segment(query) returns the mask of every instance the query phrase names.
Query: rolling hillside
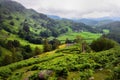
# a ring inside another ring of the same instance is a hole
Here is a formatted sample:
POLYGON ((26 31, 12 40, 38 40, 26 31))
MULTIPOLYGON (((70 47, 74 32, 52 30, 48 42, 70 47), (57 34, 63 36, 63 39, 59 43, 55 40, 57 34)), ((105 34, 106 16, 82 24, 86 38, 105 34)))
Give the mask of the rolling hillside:
POLYGON ((99 26, 99 29, 108 29, 109 30, 109 34, 105 36, 111 39, 115 40, 120 43, 120 21, 115 21, 104 25, 99 26))
POLYGON ((120 42, 120 22, 116 21, 109 24, 109 20, 99 22, 95 20, 83 20, 83 22, 79 21, 78 22, 67 19, 59 19, 59 17, 55 16, 47 15, 40 13, 39 13, 32 9, 28 9, 19 3, 12 0, 0 0, 0 80, 120 80, 120 44, 116 42, 116 41, 120 42), (95 27, 93 26, 99 23, 103 26, 95 27), (113 39, 115 40, 110 40, 113 39))
MULTIPOLYGON (((37 13, 37 12, 31 9, 26 9, 25 7, 18 3, 10 0, 4 0, 6 1, 1 1, 0 4, 0 15, 1 27, 10 32, 14 33, 18 33, 20 29, 21 31, 22 29, 26 24, 29 28, 31 33, 33 33, 35 35, 40 35, 41 30, 42 32, 46 31, 50 32, 51 35, 49 36, 59 36, 59 34, 62 34, 69 31, 70 28, 73 31, 77 31, 75 30, 79 31, 81 30, 93 32, 95 31, 90 27, 82 23, 75 23, 71 21, 67 20, 54 20, 47 17, 48 16, 40 13, 37 13)), ((43 38, 44 34, 43 36, 41 32, 41 35, 43 38)))

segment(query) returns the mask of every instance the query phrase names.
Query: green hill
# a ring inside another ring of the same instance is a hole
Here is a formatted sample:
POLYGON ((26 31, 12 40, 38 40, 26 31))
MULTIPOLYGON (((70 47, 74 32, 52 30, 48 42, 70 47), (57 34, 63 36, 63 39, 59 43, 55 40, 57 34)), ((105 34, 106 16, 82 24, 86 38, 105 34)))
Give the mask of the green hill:
POLYGON ((107 27, 102 26, 100 30, 93 28, 90 26, 83 23, 77 23, 70 20, 65 19, 57 20, 52 19, 41 13, 39 13, 31 9, 26 9, 25 7, 18 3, 14 1, 10 0, 0 0, 0 80, 87 80, 91 80, 91 78, 94 78, 94 80, 102 80, 100 79, 107 80, 119 80, 120 62, 119 63, 120 57, 120 47, 118 43, 112 40, 105 38, 105 36, 101 37, 99 37, 103 34, 99 31, 105 29, 106 29, 110 31, 108 35, 112 32, 115 31, 119 32, 119 22, 118 22, 113 25, 114 23, 113 23, 109 25, 111 26, 107 27), (113 26, 116 26, 117 24, 117 28, 113 28, 113 26))
MULTIPOLYGON (((52 37, 54 41, 54 38, 58 38, 59 40, 63 39, 59 37, 62 35, 66 35, 66 33, 77 33, 72 39, 76 37, 82 31, 87 31, 88 33, 88 34, 92 32, 98 32, 92 28, 91 27, 86 25, 83 23, 76 23, 72 21, 68 20, 55 20, 50 18, 43 14, 37 12, 31 9, 27 9, 22 5, 21 4, 11 0, 0 0, 0 47, 2 51, 0 53, 5 55, 0 56, 1 60, 0 62, 0 66, 6 65, 11 63, 16 62, 21 60, 26 59, 41 53, 45 50, 43 48, 44 40, 47 38, 51 39, 50 38, 52 37), (7 64, 2 64, 4 63, 4 59, 8 58, 7 57, 11 59, 11 61, 6 63, 7 64), (16 58, 15 60, 13 59, 16 58)), ((53 47, 57 44, 53 45, 51 40, 51 43, 48 47, 51 48, 50 46, 52 45, 53 47)), ((64 37, 64 41, 66 40, 64 37)), ((49 43, 50 43, 49 39, 48 42, 49 43)), ((98 38, 100 36, 99 34, 98 38)), ((51 50, 50 48, 49 50, 51 50)))
POLYGON ((28 26, 31 33, 35 35, 40 35, 41 30, 43 32, 47 30, 50 34, 51 35, 45 34, 47 35, 42 35, 42 32, 41 35, 43 37, 53 36, 55 37, 59 35, 69 31, 70 28, 73 31, 80 31, 82 30, 87 31, 94 32, 94 29, 93 29, 86 25, 82 23, 75 23, 71 21, 67 20, 54 20, 49 18, 45 15, 40 13, 38 13, 35 11, 31 9, 26 9, 25 7, 18 3, 10 0, 4 0, 6 1, 1 1, 0 4, 0 21, 2 25, 1 26, 1 27, 10 32, 14 33, 18 33, 20 29, 21 30, 26 25, 28 26))
POLYGON ((70 46, 68 46, 58 49, 54 51, 48 52, 41 55, 39 55, 35 57, 15 63, 11 64, 6 66, 0 67, 0 79, 3 80, 25 80, 23 79, 32 80, 43 79, 52 80, 56 80, 61 79, 70 80, 74 79, 77 80, 79 79, 83 80, 87 80, 92 77, 93 77, 97 80, 111 78, 111 77, 113 73, 113 68, 117 65, 119 65, 119 57, 120 47, 117 46, 108 50, 103 51, 99 52, 92 52, 86 51, 86 53, 82 52, 81 51, 80 43, 70 46), (101 76, 98 75, 101 74, 101 76), (102 69, 104 70, 99 70, 102 69), (104 77, 101 77, 102 76, 104 77))
POLYGON ((105 29, 109 30, 109 34, 108 34, 105 36, 111 39, 115 40, 120 43, 120 36, 119 38, 120 34, 120 21, 115 21, 104 25, 102 25, 97 29, 105 29))

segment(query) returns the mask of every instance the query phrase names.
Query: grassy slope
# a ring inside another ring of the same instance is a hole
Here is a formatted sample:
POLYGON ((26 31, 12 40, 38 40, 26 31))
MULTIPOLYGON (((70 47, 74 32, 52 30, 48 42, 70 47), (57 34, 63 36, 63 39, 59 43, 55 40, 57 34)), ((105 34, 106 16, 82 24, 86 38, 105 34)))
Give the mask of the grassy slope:
MULTIPOLYGON (((53 70, 55 69, 56 70, 63 67, 78 66, 81 64, 84 65, 84 63, 91 63, 91 65, 95 64, 94 61, 94 60, 90 59, 93 58, 94 59, 94 57, 100 57, 100 55, 104 55, 104 56, 110 53, 111 54, 113 54, 114 50, 112 49, 110 50, 101 52, 96 54, 97 53, 81 54, 71 54, 59 53, 55 53, 55 51, 48 52, 38 56, 37 58, 31 58, 27 60, 24 60, 20 62, 16 63, 6 66, 7 67, 8 67, 21 64, 21 63, 25 65, 26 66, 23 66, 17 69, 14 69, 12 75, 7 79, 10 80, 23 80, 25 79, 36 72, 39 71, 39 69, 53 69, 53 70), (82 61, 79 65, 77 64, 76 66, 76 62, 73 61, 75 60, 79 57, 78 56, 82 57, 80 58, 83 62, 82 61), (34 70, 31 70, 34 66, 38 66, 40 68, 37 70, 38 69, 34 70), (73 60, 68 62, 69 61, 65 60, 68 59, 73 60), (60 63, 61 65, 61 67, 57 64, 60 63), (88 58, 90 57, 91 55, 91 58, 88 58), (15 75, 18 74, 20 75, 15 75), (29 62, 29 66, 28 64, 29 62)), ((109 75, 108 72, 104 71, 100 71, 102 72, 97 72, 93 75, 95 78, 95 80, 100 80, 100 79, 104 80, 106 77, 107 76, 109 75), (104 77, 101 77, 102 75, 104 77), (99 76, 100 74, 101 76, 99 76)), ((79 77, 80 73, 78 72, 70 72, 67 78, 67 80, 72 80, 71 76, 74 76, 74 79, 77 79, 79 77)), ((66 45, 62 45, 61 47, 60 45, 60 48, 64 48, 65 46, 66 45)), ((118 51, 119 53, 118 49, 119 51, 119 47, 117 47, 115 51, 118 51)), ((4 70, 4 67, 0 68, 1 69, 3 68, 4 70)))
POLYGON ((8 35, 9 33, 4 30, 0 30, 0 34, 1 32, 0 36, 2 39, 5 38, 8 40, 17 40, 21 43, 20 44, 24 46, 25 45, 30 45, 33 50, 36 46, 40 48, 41 49, 44 47, 41 45, 34 44, 30 43, 27 41, 21 38, 17 35, 12 34, 8 35))
POLYGON ((20 41, 21 45, 24 45, 22 46, 26 45, 30 45, 33 50, 36 46, 40 48, 40 49, 43 48, 42 45, 29 43, 29 42, 19 37, 17 36, 19 35, 15 35, 11 34, 8 38, 8 40, 16 40, 20 41))
POLYGON ((96 80, 104 80, 108 77, 110 77, 108 76, 112 74, 108 71, 110 70, 105 69, 101 71, 98 71, 93 75, 95 79, 96 80))

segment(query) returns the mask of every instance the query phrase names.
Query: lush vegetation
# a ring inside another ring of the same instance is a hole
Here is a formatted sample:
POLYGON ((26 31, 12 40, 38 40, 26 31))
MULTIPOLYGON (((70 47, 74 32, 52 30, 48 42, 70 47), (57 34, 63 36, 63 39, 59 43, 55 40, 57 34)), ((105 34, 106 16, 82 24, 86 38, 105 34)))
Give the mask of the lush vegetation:
MULTIPOLYGON (((20 80, 27 79, 31 80, 44 79, 52 79, 50 80, 57 79, 69 79, 72 74, 77 73, 77 74, 74 79, 74 77, 69 80, 75 79, 86 80, 90 78, 96 74, 96 71, 98 71, 101 69, 108 70, 106 71, 110 74, 106 74, 106 79, 112 79, 110 80, 117 79, 115 80, 119 79, 119 71, 116 72, 116 70, 118 70, 120 51, 120 47, 114 43, 115 46, 114 46, 108 49, 110 50, 104 49, 104 51, 98 52, 93 52, 90 48, 87 43, 85 45, 85 42, 80 40, 78 43, 70 46, 68 45, 63 49, 58 49, 49 54, 50 53, 45 53, 43 54, 32 58, 8 65, 9 66, 1 67, 0 69, 0 73, 1 79, 16 80, 20 80), (84 50, 83 51, 83 46, 84 46, 84 50), (84 45, 83 44, 81 43, 84 43, 84 45)), ((99 44, 100 39, 102 41, 102 38, 101 38, 97 40, 96 39, 96 44, 99 44)), ((105 39, 107 40, 106 43, 110 42, 112 41, 105 39)), ((101 42, 101 43, 105 43, 106 42, 101 42)), ((110 47, 108 46, 107 46, 105 47, 110 47)), ((100 48, 103 46, 99 47, 100 48)), ((93 42, 94 44, 94 41, 93 42)))
MULTIPOLYGON (((10 0, 4 0, 0 1, 0 56, 0 66, 3 66, 11 63, 20 61, 34 56, 42 53, 43 52, 51 51, 52 50, 57 49, 61 42, 59 40, 63 39, 58 36, 71 32, 75 34, 74 36, 76 36, 82 31, 91 31, 87 33, 89 34, 90 33, 94 35, 95 34, 90 32, 95 32, 95 30, 89 26, 86 25, 82 23, 76 23, 72 21, 68 20, 54 20, 41 13, 37 13, 36 11, 30 9, 26 9, 25 7, 18 3, 10 0), (50 38, 50 39, 48 39, 46 38, 50 38), (52 37, 52 40, 51 38, 52 37)), ((64 37, 64 43, 66 39, 64 37)), ((69 37, 68 35, 66 38, 69 37)), ((74 38, 75 40, 75 37, 74 38)))
POLYGON ((120 21, 113 21, 115 22, 111 22, 100 26, 96 28, 99 29, 103 30, 104 33, 104 31, 107 32, 105 31, 106 29, 110 31, 108 32, 107 33, 105 36, 116 41, 120 43, 120 37, 117 36, 120 36, 120 28, 119 24, 120 26, 120 21))
POLYGON ((18 3, 10 0, 0 0, 0 80, 119 80, 120 78, 120 46, 118 42, 120 41, 119 38, 119 22, 110 23, 104 26, 103 24, 100 28, 92 28, 92 27, 80 22, 76 22, 69 20, 63 19, 59 20, 55 20, 50 18, 43 14, 37 12, 31 9, 26 9, 25 7, 18 3), (116 40, 117 42, 113 41, 116 40), (110 39, 115 39, 113 40, 110 39))

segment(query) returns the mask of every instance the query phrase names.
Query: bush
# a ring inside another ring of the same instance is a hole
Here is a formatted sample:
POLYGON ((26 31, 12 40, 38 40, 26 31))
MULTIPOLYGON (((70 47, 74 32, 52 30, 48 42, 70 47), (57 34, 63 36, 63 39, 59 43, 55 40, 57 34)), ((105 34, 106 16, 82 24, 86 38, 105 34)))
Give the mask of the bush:
POLYGON ((11 20, 10 25, 14 26, 14 22, 12 21, 11 20))
POLYGON ((68 70, 65 68, 61 69, 63 70, 56 70, 56 75, 62 77, 66 78, 68 75, 68 70))
POLYGON ((92 49, 97 52, 110 49, 114 47, 116 43, 113 41, 109 39, 105 38, 102 38, 102 37, 92 42, 90 46, 91 48, 92 49))
POLYGON ((79 80, 87 80, 93 75, 93 71, 90 69, 86 70, 85 71, 80 73, 80 77, 81 79, 79 80))
POLYGON ((11 16, 10 16, 6 19, 11 20, 14 18, 11 16))
POLYGON ((3 68, 5 67, 1 68, 0 69, 0 76, 4 77, 5 78, 9 76, 12 72, 8 67, 3 68))

